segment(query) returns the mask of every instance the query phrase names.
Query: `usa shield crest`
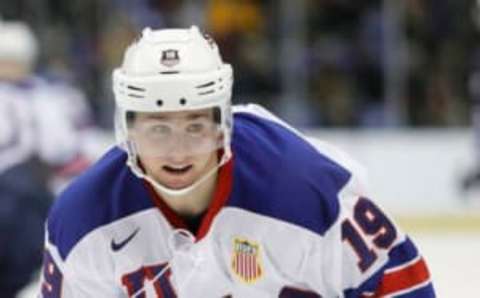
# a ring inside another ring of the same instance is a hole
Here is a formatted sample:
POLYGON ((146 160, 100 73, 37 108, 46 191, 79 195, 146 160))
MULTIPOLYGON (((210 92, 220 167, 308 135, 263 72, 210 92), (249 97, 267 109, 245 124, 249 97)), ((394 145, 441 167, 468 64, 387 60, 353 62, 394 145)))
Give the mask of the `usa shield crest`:
POLYGON ((246 283, 253 283, 259 280, 263 275, 264 270, 263 270, 260 257, 260 244, 244 239, 239 238, 235 238, 234 243, 231 266, 234 273, 240 280, 246 283))
POLYGON ((179 63, 180 60, 178 50, 173 49, 163 50, 161 56, 160 63, 168 67, 172 67, 179 63))

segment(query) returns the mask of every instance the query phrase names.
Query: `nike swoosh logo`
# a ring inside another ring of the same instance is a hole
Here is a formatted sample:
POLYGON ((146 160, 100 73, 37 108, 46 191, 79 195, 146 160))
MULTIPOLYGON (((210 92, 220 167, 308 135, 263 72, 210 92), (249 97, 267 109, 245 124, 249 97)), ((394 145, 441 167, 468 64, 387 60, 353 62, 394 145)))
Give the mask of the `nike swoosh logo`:
POLYGON ((111 249, 115 252, 116 252, 120 250, 134 238, 138 232, 139 232, 140 228, 137 228, 136 230, 125 239, 123 241, 116 243, 114 239, 111 240, 111 249))

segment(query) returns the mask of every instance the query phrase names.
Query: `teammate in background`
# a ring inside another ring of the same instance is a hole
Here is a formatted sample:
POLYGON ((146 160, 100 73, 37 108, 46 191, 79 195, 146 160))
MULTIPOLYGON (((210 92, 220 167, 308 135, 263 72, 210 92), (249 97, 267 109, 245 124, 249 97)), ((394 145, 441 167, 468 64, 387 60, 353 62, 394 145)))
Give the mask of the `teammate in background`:
POLYGON ((37 272, 41 265, 44 237, 43 225, 50 205, 53 199, 53 195, 47 187, 47 179, 50 169, 34 155, 33 143, 28 142, 29 132, 18 126, 18 121, 13 121, 21 112, 15 110, 15 104, 9 103, 9 98, 0 98, 0 105, 0 166, 0 199, 1 205, 0 214, 0 292, 2 297, 12 298, 33 279, 33 274, 37 272))
POLYGON ((426 262, 411 240, 372 202, 356 163, 331 146, 316 140, 310 140, 258 105, 230 107, 233 78, 231 66, 223 62, 213 40, 192 27, 188 29, 144 30, 141 38, 127 49, 122 66, 113 72, 113 89, 117 103, 116 132, 118 144, 63 192, 48 216, 41 297, 391 297, 435 297, 426 262))
POLYGON ((30 106, 26 104, 20 93, 15 91, 22 78, 29 74, 33 66, 37 51, 35 38, 29 29, 25 24, 13 22, 5 23, 0 22, 0 203, 0 292, 2 297, 14 298, 19 291, 32 280, 34 274, 41 266, 44 236, 43 223, 53 198, 47 187, 47 168, 35 155, 35 134, 32 129, 33 123, 30 111, 30 106))
MULTIPOLYGON (((0 97, 4 102, 4 108, 8 116, 4 121, 15 122, 16 131, 22 130, 23 139, 20 141, 31 143, 34 152, 26 153, 27 158, 32 153, 53 169, 52 175, 48 181, 50 188, 57 193, 69 179, 84 170, 91 162, 91 157, 84 151, 85 136, 94 130, 91 119, 90 108, 83 93, 69 84, 65 80, 48 78, 37 75, 34 71, 39 50, 37 40, 33 32, 25 23, 13 21, 2 21, 0 27, 0 97), (14 105, 18 107, 10 111, 8 105, 14 105)), ((8 167, 17 160, 25 159, 25 153, 16 149, 0 148, 0 171, 8 167)), ((8 138, 7 132, 0 130, 0 138, 8 138)), ((11 137, 19 133, 14 130, 11 137)))
POLYGON ((84 100, 78 92, 64 84, 45 80, 33 74, 39 50, 35 35, 26 23, 15 21, 0 21, 0 201, 2 205, 0 209, 0 292, 2 297, 12 297, 31 280, 32 274, 40 269, 43 254, 44 232, 44 221, 53 199, 53 193, 60 185, 58 181, 77 174, 89 164, 88 160, 81 151, 81 138, 82 124, 85 119, 82 104, 84 100))

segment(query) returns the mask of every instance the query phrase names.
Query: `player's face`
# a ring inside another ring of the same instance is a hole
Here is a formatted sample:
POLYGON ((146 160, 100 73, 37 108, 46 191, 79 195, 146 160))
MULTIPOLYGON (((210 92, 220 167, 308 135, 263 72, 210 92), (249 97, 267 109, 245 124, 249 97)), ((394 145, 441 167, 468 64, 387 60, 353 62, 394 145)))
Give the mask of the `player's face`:
POLYGON ((215 123, 212 109, 204 109, 202 110, 175 112, 149 113, 136 113, 134 121, 129 130, 129 138, 135 147, 143 167, 147 174, 166 187, 173 189, 182 189, 192 184, 217 165, 217 151, 222 143, 222 135, 219 125, 215 123))

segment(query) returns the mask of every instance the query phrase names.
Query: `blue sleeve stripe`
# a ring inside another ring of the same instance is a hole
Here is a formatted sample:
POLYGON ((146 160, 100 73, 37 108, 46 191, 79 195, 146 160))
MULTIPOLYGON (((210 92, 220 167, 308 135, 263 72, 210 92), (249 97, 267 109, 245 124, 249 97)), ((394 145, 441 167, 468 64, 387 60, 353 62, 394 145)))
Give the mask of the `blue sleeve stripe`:
POLYGON ((418 251, 416 247, 411 240, 407 237, 405 241, 394 247, 389 253, 389 260, 383 270, 393 268, 409 262, 418 256, 418 251))
POLYGON ((395 295, 392 297, 399 298, 435 298, 435 292, 433 286, 431 282, 428 282, 427 284, 410 292, 399 295, 395 295))
POLYGON ((369 292, 375 292, 379 285, 384 274, 385 270, 396 267, 409 262, 416 258, 418 255, 418 251, 412 241, 407 237, 405 241, 394 247, 389 253, 389 260, 379 271, 374 274, 360 285, 359 287, 351 289, 344 290, 345 297, 359 297, 362 293, 369 292))

